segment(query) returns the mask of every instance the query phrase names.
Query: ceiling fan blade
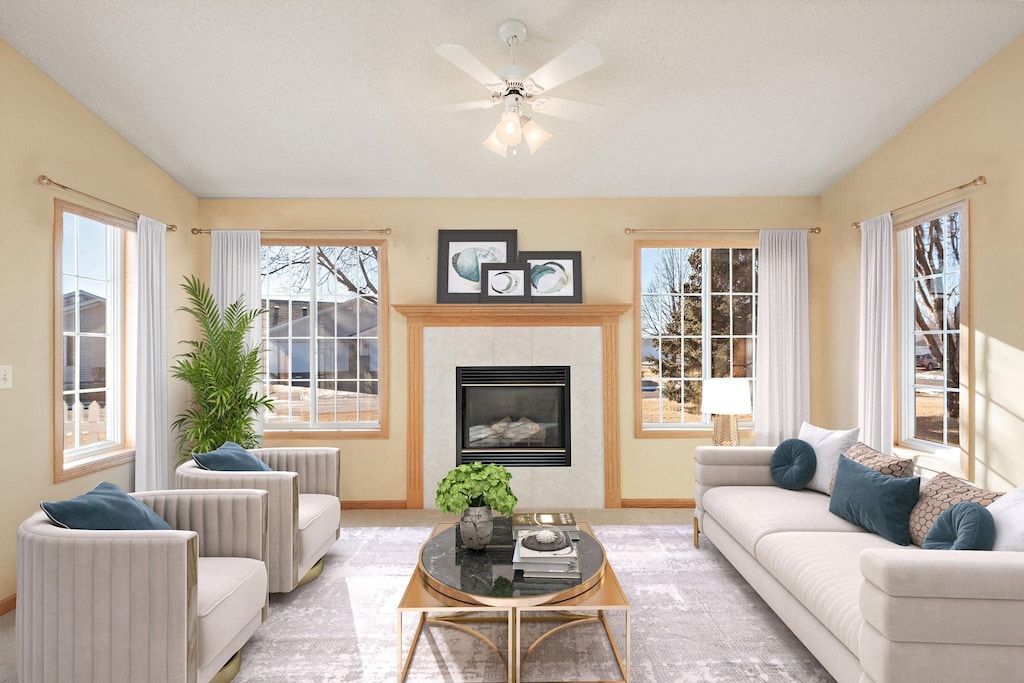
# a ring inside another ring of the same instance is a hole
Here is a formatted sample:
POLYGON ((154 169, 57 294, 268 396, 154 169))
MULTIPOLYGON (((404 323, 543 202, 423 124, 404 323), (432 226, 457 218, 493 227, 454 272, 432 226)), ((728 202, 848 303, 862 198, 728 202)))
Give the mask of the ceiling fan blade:
POLYGON ((589 103, 543 95, 528 100, 533 110, 538 113, 568 119, 579 119, 603 109, 603 105, 589 103))
POLYGON ((439 111, 450 113, 455 112, 478 109, 485 109, 490 108, 500 103, 500 100, 496 98, 484 99, 465 102, 447 105, 438 106, 439 111))
POLYGON ((504 81, 462 46, 450 44, 445 44, 436 47, 436 52, 451 62, 470 76, 484 85, 493 92, 502 92, 505 87, 504 81))
POLYGON ((600 51, 596 46, 584 41, 580 41, 530 74, 526 80, 539 88, 539 92, 547 91, 598 66, 603 63, 600 51))

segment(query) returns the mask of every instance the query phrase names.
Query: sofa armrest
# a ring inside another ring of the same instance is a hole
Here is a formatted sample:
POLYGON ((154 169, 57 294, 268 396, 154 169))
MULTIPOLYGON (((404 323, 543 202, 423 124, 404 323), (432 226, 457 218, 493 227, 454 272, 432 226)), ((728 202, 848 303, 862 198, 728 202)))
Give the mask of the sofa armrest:
POLYGON ((1010 680, 1019 674, 1019 663, 1024 660, 1024 553, 1002 552, 920 550, 915 548, 868 549, 861 553, 860 566, 863 579, 859 602, 864 621, 860 641, 860 657, 865 672, 877 683, 912 680, 945 681, 980 680, 1010 680))
POLYGON ((175 529, 189 530, 198 533, 198 552, 201 557, 246 557, 266 562, 268 558, 267 520, 268 494, 255 488, 220 489, 214 490, 203 487, 194 489, 143 492, 130 494, 152 509, 175 529))
POLYGON ((703 511, 702 500, 704 492, 716 486, 774 486, 770 471, 770 461, 775 447, 740 446, 736 447, 700 446, 695 449, 695 508, 700 519, 703 511))
POLYGON ((275 470, 297 472, 299 476, 299 492, 304 493, 333 495, 340 498, 339 476, 340 472, 340 450, 336 448, 282 448, 255 448, 251 452, 275 470))
POLYGON ((16 641, 18 681, 61 681, 91 676, 89 680, 174 682, 195 680, 197 668, 197 533, 182 530, 104 531, 66 529, 52 525, 41 511, 28 518, 17 530, 17 580, 16 641), (139 624, 161 624, 159 638, 139 624))

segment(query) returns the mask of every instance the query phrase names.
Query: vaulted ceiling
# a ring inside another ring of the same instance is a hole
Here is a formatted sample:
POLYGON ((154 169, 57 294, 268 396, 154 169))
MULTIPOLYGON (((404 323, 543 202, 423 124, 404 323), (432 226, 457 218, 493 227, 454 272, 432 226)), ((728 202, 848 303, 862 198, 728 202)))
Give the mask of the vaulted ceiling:
POLYGON ((269 2, 241 0, 124 1, 0 0, 0 36, 198 197, 576 197, 814 195, 826 189, 1024 31, 1024 3, 1007 0, 608 0, 603 2, 439 0, 304 0, 269 2), (503 159, 480 145, 495 126, 502 108, 445 113, 441 106, 486 97, 488 90, 434 52, 444 42, 462 45, 493 71, 510 62, 509 51, 496 34, 499 24, 510 17, 524 21, 529 36, 516 50, 516 63, 536 68, 582 39, 600 48, 604 64, 556 88, 553 95, 604 105, 580 121, 535 115, 553 137, 538 153, 503 159))

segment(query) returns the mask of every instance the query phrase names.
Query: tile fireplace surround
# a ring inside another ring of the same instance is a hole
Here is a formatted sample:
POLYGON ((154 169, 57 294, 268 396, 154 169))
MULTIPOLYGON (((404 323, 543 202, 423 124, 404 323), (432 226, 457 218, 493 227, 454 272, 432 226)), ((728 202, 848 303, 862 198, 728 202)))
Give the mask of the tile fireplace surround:
POLYGON ((631 308, 629 304, 605 305, 394 305, 395 310, 407 317, 409 386, 407 472, 407 508, 432 508, 436 484, 456 463, 455 366, 566 365, 571 368, 571 413, 572 467, 512 467, 512 486, 522 508, 620 508, 618 389, 618 318, 631 308))

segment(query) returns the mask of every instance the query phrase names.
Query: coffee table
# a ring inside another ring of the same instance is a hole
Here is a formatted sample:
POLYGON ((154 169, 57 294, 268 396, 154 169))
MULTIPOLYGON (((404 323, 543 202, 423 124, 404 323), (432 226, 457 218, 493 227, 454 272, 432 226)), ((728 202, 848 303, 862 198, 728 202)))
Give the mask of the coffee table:
POLYGON ((435 625, 453 628, 479 639, 506 664, 509 683, 519 683, 522 663, 545 639, 572 626, 597 622, 602 624, 623 681, 629 681, 630 633, 630 604, 589 524, 581 523, 578 544, 582 578, 578 580, 528 581, 516 577, 512 567, 513 543, 509 519, 495 519, 495 530, 491 544, 484 551, 471 551, 462 546, 457 523, 437 524, 421 550, 419 563, 412 575, 398 607, 398 682, 405 680, 424 626, 435 625), (508 652, 504 654, 496 644, 471 626, 479 623, 505 623, 508 637, 508 652), (521 623, 529 621, 553 624, 551 628, 531 643, 525 653, 521 652, 521 623), (625 652, 621 654, 607 617, 607 611, 623 611, 625 620, 625 652), (403 645, 403 623, 406 612, 419 615, 409 653, 405 655, 403 645), (534 612, 553 612, 555 616, 529 616, 534 612))

